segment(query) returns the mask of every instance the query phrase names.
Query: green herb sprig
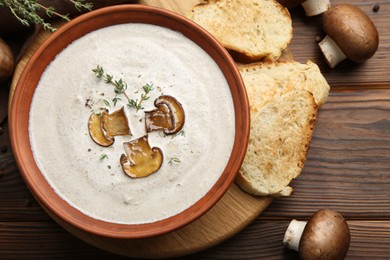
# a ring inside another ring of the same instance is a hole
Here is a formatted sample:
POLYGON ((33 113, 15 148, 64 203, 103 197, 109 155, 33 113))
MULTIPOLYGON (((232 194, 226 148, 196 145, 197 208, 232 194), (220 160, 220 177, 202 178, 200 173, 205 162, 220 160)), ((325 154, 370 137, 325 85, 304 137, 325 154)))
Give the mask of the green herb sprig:
MULTIPOLYGON (((44 11, 48 17, 58 17, 68 22, 70 19, 68 14, 63 14, 56 12, 55 8, 50 6, 45 6, 39 3, 35 0, 0 0, 0 7, 7 7, 12 13, 23 25, 28 26, 32 24, 41 25, 44 29, 53 32, 57 29, 49 23, 44 20, 38 13, 38 11, 44 11)), ((85 1, 86 0, 66 0, 73 3, 75 7, 78 11, 88 10, 88 11, 92 10, 93 4, 85 1)))
POLYGON ((151 97, 147 95, 150 94, 148 93, 154 89, 154 88, 152 83, 148 84, 145 84, 143 87, 144 93, 141 94, 141 98, 138 102, 138 99, 134 100, 134 99, 129 100, 128 105, 130 107, 134 107, 138 113, 139 110, 145 108, 141 105, 142 103, 142 102, 147 100, 151 97))
POLYGON ((114 91, 116 95, 112 101, 113 101, 114 107, 119 99, 118 95, 123 94, 130 103, 131 100, 125 91, 127 90, 127 84, 123 79, 115 80, 114 79, 113 75, 108 74, 106 73, 101 65, 97 65, 97 67, 96 68, 92 70, 97 78, 99 79, 103 79, 106 83, 111 84, 114 86, 114 91))
POLYGON ((137 109, 136 110, 137 113, 140 109, 145 109, 142 105, 142 103, 150 98, 149 94, 154 88, 153 83, 149 83, 145 84, 142 88, 144 93, 142 93, 140 99, 131 99, 126 93, 126 91, 128 87, 127 83, 121 78, 115 81, 113 75, 106 73, 101 65, 97 65, 97 67, 96 68, 92 70, 97 78, 99 79, 103 79, 106 83, 111 84, 114 86, 114 91, 116 95, 112 100, 114 107, 118 101, 121 100, 118 95, 123 94, 126 98, 128 102, 127 101, 127 106, 137 109))

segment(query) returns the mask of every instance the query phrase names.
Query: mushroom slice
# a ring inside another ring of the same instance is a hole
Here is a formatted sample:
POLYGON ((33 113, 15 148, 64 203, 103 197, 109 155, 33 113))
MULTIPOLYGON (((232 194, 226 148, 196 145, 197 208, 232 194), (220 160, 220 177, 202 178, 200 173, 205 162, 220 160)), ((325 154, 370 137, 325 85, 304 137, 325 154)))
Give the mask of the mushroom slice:
POLYGON ((107 138, 104 133, 101 124, 101 116, 97 114, 93 113, 89 118, 88 123, 88 127, 90 135, 93 141, 99 145, 104 146, 102 147, 107 147, 113 144, 115 139, 111 138, 107 138))
POLYGON ((106 137, 109 138, 113 138, 114 136, 121 135, 131 135, 131 132, 129 127, 128 120, 124 111, 124 107, 121 108, 109 114, 105 111, 102 113, 101 118, 102 127, 105 132, 106 137))
POLYGON ((148 135, 143 136, 143 137, 124 143, 124 148, 126 152, 127 156, 124 154, 121 155, 120 160, 123 170, 127 175, 133 178, 137 178, 146 177, 150 175, 159 170, 162 164, 163 160, 163 154, 160 148, 156 147, 151 148, 148 141, 148 135))
POLYGON ((100 114, 93 113, 90 117, 88 122, 88 126, 90 135, 94 142, 102 146, 106 147, 112 145, 114 142, 114 136, 121 135, 131 135, 130 129, 128 125, 128 121, 124 111, 124 106, 122 108, 109 114, 107 109, 102 110, 100 114))
POLYGON ((171 129, 172 127, 172 121, 171 114, 168 107, 164 104, 161 104, 157 109, 150 111, 146 111, 145 114, 145 124, 146 132, 157 131, 165 129, 171 129))
POLYGON ((164 104, 167 106, 170 112, 171 120, 171 126, 169 129, 165 128, 164 131, 165 134, 174 134, 178 132, 183 128, 185 120, 185 116, 184 111, 182 106, 175 98, 171 96, 165 95, 166 96, 161 96, 157 99, 155 101, 155 106, 158 107, 164 104))
POLYGON ((168 135, 174 134, 178 132, 183 128, 185 120, 185 114, 182 106, 174 97, 167 95, 163 95, 156 99, 154 103, 157 109, 150 111, 145 112, 145 127, 147 132, 163 130, 164 133, 168 135))

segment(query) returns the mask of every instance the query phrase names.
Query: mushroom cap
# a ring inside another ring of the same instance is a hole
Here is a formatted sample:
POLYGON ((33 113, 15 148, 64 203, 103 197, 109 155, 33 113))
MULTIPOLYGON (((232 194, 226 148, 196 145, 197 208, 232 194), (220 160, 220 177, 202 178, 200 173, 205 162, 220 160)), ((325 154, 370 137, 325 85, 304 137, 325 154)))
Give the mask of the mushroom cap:
POLYGON ((341 214, 336 211, 328 209, 321 209, 314 214, 307 223, 301 237, 298 250, 300 259, 330 259, 335 260, 340 259, 344 259, 348 251, 350 243, 350 231, 347 223, 341 214))
POLYGON ((373 23, 366 13, 365 13, 359 8, 350 4, 339 4, 331 7, 323 16, 323 30, 336 42, 339 47, 350 60, 360 63, 372 57, 378 49, 379 41, 378 31, 373 23))
POLYGON ((14 70, 15 63, 14 62, 14 57, 11 49, 5 41, 0 38, 0 83, 5 81, 9 79, 11 77, 14 70))

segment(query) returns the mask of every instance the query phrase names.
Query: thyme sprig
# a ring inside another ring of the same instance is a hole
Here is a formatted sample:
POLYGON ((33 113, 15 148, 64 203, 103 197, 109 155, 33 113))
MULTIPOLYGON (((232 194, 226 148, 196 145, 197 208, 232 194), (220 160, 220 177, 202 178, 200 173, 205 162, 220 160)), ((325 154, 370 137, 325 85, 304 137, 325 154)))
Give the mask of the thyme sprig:
POLYGON ((154 89, 154 88, 152 83, 148 84, 145 84, 143 87, 144 93, 141 94, 141 96, 140 100, 136 99, 135 100, 133 99, 129 100, 128 105, 130 107, 134 107, 138 113, 139 110, 145 108, 142 106, 142 102, 147 100, 151 97, 147 95, 150 94, 148 93, 154 89))
POLYGON ((116 95, 114 99, 112 100, 114 104, 115 105, 120 98, 118 96, 118 95, 123 94, 130 103, 131 100, 125 91, 127 90, 127 83, 121 78, 118 80, 114 80, 114 76, 106 73, 101 65, 97 65, 97 67, 96 68, 92 70, 97 78, 99 79, 103 79, 106 83, 111 84, 114 86, 114 91, 116 95))
MULTIPOLYGON (((70 19, 68 14, 63 14, 56 12, 55 8, 50 6, 45 6, 39 3, 35 0, 0 0, 0 7, 7 7, 11 12, 23 25, 28 26, 32 24, 41 25, 44 29, 53 32, 57 29, 49 23, 44 20, 38 13, 38 11, 44 11, 48 17, 58 17, 68 22, 70 19)), ((78 11, 88 10, 89 11, 92 9, 93 5, 85 0, 66 0, 73 3, 75 7, 78 11)))
POLYGON ((127 83, 121 78, 117 80, 115 80, 113 75, 106 73, 101 65, 97 65, 96 69, 92 69, 95 75, 98 79, 103 79, 106 83, 111 84, 114 86, 114 91, 116 95, 112 100, 114 107, 118 101, 121 100, 118 96, 118 95, 122 94, 126 97, 127 101, 127 106, 137 109, 136 110, 137 113, 140 109, 145 109, 142 105, 142 103, 150 98, 149 94, 154 88, 153 83, 149 83, 145 84, 142 88, 144 93, 142 93, 140 99, 131 99, 126 93, 126 91, 128 87, 127 83))
POLYGON ((74 5, 77 10, 81 12, 81 11, 86 10, 87 10, 91 11, 93 7, 93 4, 89 2, 87 2, 84 0, 70 0, 74 5))

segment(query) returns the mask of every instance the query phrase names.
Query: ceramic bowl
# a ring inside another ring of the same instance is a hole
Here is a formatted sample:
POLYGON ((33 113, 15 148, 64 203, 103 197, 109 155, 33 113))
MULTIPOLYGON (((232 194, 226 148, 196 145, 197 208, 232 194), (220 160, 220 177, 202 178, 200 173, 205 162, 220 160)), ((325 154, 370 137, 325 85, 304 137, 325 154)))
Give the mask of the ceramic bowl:
POLYGON ((82 15, 63 26, 46 40, 31 58, 21 76, 14 94, 10 112, 10 124, 12 144, 15 157, 23 177, 33 195, 50 216, 71 227, 96 235, 113 238, 133 239, 157 236, 180 228, 192 222, 207 212, 224 194, 231 184, 243 161, 246 151, 249 134, 249 108, 246 92, 242 80, 234 62, 226 50, 209 34, 199 26, 182 16, 166 10, 140 5, 120 5, 101 9, 82 15), (182 33, 207 52, 210 57, 217 63, 228 83, 234 104, 235 122, 235 137, 232 152, 224 170, 220 177, 204 197, 187 209, 174 216, 151 223, 139 224, 122 224, 107 222, 90 217, 82 213, 63 200, 50 186, 40 171, 34 159, 30 144, 29 131, 29 113, 33 95, 37 85, 46 67, 55 59, 57 54, 75 40, 92 31, 109 26, 125 23, 143 23, 163 26, 182 33))

